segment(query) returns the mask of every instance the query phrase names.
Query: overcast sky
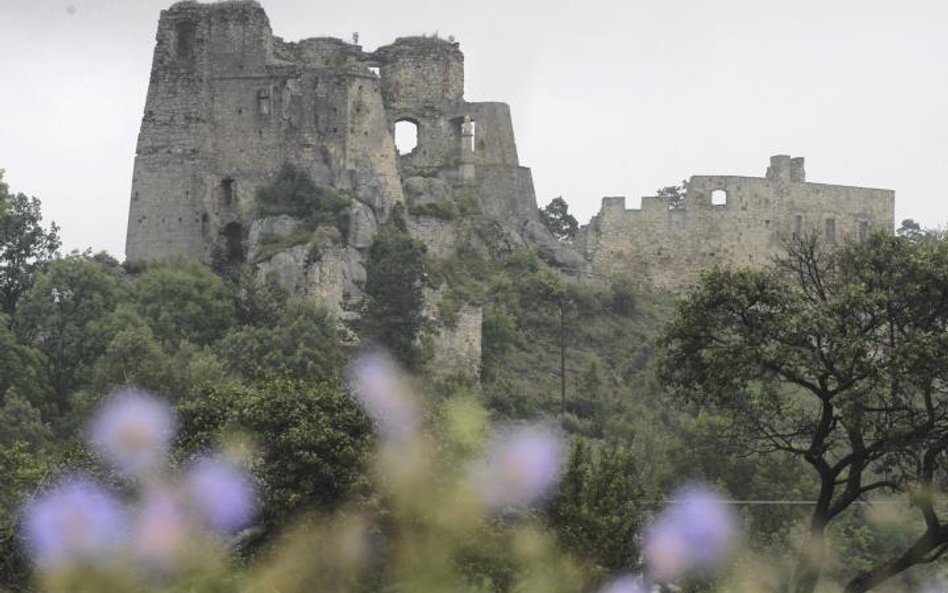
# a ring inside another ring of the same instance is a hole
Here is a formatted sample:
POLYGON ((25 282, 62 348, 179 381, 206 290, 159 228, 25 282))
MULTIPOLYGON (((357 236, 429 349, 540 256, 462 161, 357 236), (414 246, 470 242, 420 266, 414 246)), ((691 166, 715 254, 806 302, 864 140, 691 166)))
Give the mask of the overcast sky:
MULTIPOLYGON (((948 223, 948 4, 942 0, 597 0, 571 1, 469 0, 262 0, 275 34, 288 40, 329 35, 348 39, 355 30, 367 51, 401 36, 430 33, 455 36, 466 56, 466 98, 510 103, 521 163, 532 168, 540 206, 562 194, 580 221, 586 223, 605 195, 627 195, 630 202, 694 174, 764 175, 770 154, 805 156, 809 181, 896 189, 896 221, 910 217, 930 226, 948 223)), ((172 3, 166 0, 0 0, 0 164, 12 189, 42 198, 46 218, 59 223, 66 248, 104 249, 120 257, 123 253, 134 148, 145 98, 159 12, 172 3)))

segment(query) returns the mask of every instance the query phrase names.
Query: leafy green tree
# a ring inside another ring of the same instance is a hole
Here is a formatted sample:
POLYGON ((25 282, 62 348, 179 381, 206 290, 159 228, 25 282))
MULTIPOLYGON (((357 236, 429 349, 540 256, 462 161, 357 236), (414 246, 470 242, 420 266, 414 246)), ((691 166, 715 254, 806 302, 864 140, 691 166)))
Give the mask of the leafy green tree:
POLYGON ((208 345, 219 340, 234 322, 234 300, 230 289, 226 283, 209 268, 193 260, 174 259, 152 265, 134 281, 133 288, 134 298, 140 313, 145 318, 155 335, 167 347, 183 340, 199 345, 208 345))
POLYGON ((0 475, 4 476, 0 484, 0 583, 4 588, 27 591, 30 574, 30 564, 24 553, 21 537, 18 528, 19 518, 18 514, 24 499, 56 470, 56 463, 49 457, 33 451, 27 443, 17 443, 11 446, 0 447, 0 475))
POLYGON ((579 227, 578 221, 568 211, 568 205, 564 199, 560 196, 555 198, 545 207, 540 210, 540 222, 559 240, 571 240, 575 235, 579 227))
POLYGON ((583 440, 576 440, 572 445, 568 462, 560 487, 545 514, 569 551, 594 563, 600 576, 638 566, 640 555, 638 537, 650 512, 656 508, 657 494, 639 474, 635 455, 629 450, 619 447, 592 444, 583 440))
POLYGON ((105 350, 97 360, 94 367, 94 391, 100 394, 109 392, 118 387, 132 385, 151 391, 172 399, 177 396, 182 386, 176 371, 181 370, 175 365, 171 356, 164 351, 152 330, 141 316, 128 303, 119 306, 110 321, 112 337, 105 350))
POLYGON ((111 338, 109 321, 113 310, 128 297, 123 283, 104 269, 100 263, 82 255, 71 255, 53 261, 39 275, 30 290, 22 296, 16 310, 14 328, 21 342, 34 348, 44 355, 53 400, 49 403, 55 412, 65 412, 68 407, 67 397, 72 391, 89 384, 96 359, 104 352, 111 338))
MULTIPOLYGON (((728 423, 723 433, 750 452, 789 455, 808 464, 819 483, 809 523, 811 553, 819 554, 828 525, 857 502, 876 492, 912 492, 915 506, 925 519, 925 529, 911 545, 892 558, 877 558, 872 567, 851 578, 846 593, 861 593, 913 566, 930 561, 948 549, 948 525, 940 521, 933 497, 917 494, 933 491, 945 469, 944 461, 948 446, 948 296, 948 242, 937 239, 914 241, 878 234, 861 243, 826 252, 816 240, 795 241, 776 269, 757 271, 716 269, 705 275, 679 307, 663 341, 659 375, 678 401, 718 411, 728 423)), ((792 588, 798 592, 812 592, 822 572, 810 552, 801 557, 792 588)))
POLYGON ((264 327, 268 327, 276 324, 286 309, 291 292, 282 283, 276 273, 272 271, 263 279, 258 279, 254 269, 249 266, 243 266, 238 275, 236 294, 236 319, 238 324, 242 326, 246 325, 264 327))
POLYGON ((194 396, 179 404, 182 423, 180 441, 186 452, 212 447, 228 434, 244 431, 255 439, 257 447, 251 466, 260 482, 263 505, 263 528, 266 534, 292 516, 306 510, 329 511, 359 490, 364 474, 363 467, 370 441, 369 423, 339 383, 307 383, 284 379, 275 379, 244 386, 234 383, 207 385, 194 396))
POLYGON ((218 348, 222 358, 231 370, 246 378, 256 379, 275 376, 318 382, 338 376, 343 365, 345 352, 340 339, 340 326, 326 308, 308 299, 298 297, 290 300, 284 312, 272 326, 245 327, 234 330, 221 341, 218 348))
POLYGON ((403 364, 412 369, 417 369, 421 363, 421 352, 417 342, 418 335, 423 323, 423 283, 425 276, 425 246, 409 235, 400 214, 396 210, 391 220, 382 227, 370 249, 366 269, 367 277, 365 287, 367 302, 363 316, 363 337, 376 342, 387 349, 403 364))
POLYGON ((0 313, 12 314, 20 295, 30 287, 37 273, 53 256, 60 246, 57 226, 53 222, 47 230, 43 228, 39 200, 22 194, 10 194, 8 185, 3 182, 3 171, 0 169, 0 313))
POLYGON ((8 397, 19 395, 33 402, 40 402, 49 389, 45 364, 41 353, 34 349, 18 343, 15 336, 9 326, 9 318, 0 312, 0 404, 6 401, 8 397))

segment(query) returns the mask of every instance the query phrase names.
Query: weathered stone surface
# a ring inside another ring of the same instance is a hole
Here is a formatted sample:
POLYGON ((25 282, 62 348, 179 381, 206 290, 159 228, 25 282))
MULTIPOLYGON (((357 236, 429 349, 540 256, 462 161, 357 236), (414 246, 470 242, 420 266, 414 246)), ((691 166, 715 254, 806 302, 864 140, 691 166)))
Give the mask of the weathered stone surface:
POLYGON ((413 206, 422 206, 434 204, 445 204, 451 200, 451 187, 447 182, 441 179, 437 178, 414 176, 405 180, 404 187, 409 204, 413 206))
POLYGON ((551 265, 569 270, 581 270, 587 266, 585 258, 568 244, 557 240, 539 221, 528 221, 524 226, 523 236, 527 243, 536 247, 539 257, 551 265))
POLYGON ((265 240, 268 238, 283 238, 292 234, 300 228, 301 220, 285 215, 278 215, 280 216, 268 217, 254 220, 250 227, 247 244, 247 259, 251 261, 255 260, 261 248, 261 240, 265 240))
POLYGON ((717 265, 762 267, 785 250, 785 242, 795 234, 814 233, 829 243, 863 239, 870 230, 892 231, 894 227, 894 192, 889 190, 811 183, 805 181, 803 159, 778 155, 772 158, 765 178, 726 176, 692 176, 688 182, 685 199, 679 207, 671 209, 666 201, 655 197, 643 197, 640 209, 625 209, 623 197, 604 197, 601 210, 577 236, 576 244, 597 271, 608 274, 625 273, 645 284, 668 289, 680 289, 693 284, 701 270, 717 265))
POLYGON ((347 236, 347 241, 350 246, 361 249, 370 247, 378 230, 378 225, 374 213, 369 207, 362 203, 357 201, 353 201, 349 214, 349 224, 347 236))
POLYGON ((307 245, 297 245, 277 253, 272 257, 259 263, 257 267, 257 276, 262 282, 271 272, 275 273, 280 282, 288 289, 295 292, 302 292, 304 278, 306 273, 309 248, 307 245))
POLYGON ((483 307, 464 302, 449 320, 441 319, 439 311, 447 287, 443 285, 436 289, 427 288, 423 291, 424 301, 424 315, 429 321, 429 330, 425 337, 432 345, 432 357, 428 364, 428 370, 433 376, 442 377, 453 375, 461 375, 475 380, 479 378, 481 362, 483 307))

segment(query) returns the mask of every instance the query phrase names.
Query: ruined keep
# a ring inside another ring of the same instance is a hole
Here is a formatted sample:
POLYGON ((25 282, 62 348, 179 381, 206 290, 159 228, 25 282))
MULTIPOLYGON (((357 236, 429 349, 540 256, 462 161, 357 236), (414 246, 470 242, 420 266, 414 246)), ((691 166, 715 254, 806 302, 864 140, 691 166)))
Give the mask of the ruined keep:
POLYGON ((700 271, 717 265, 763 267, 782 252, 787 240, 805 234, 816 235, 829 245, 851 240, 863 240, 872 230, 879 229, 892 232, 894 225, 894 192, 890 190, 812 183, 806 181, 803 157, 772 156, 765 177, 717 176, 693 176, 688 180, 683 198, 677 204, 660 197, 643 197, 640 209, 626 209, 624 197, 604 197, 599 212, 579 233, 574 244, 595 269, 607 275, 622 273, 653 287, 676 290, 687 287, 696 280, 700 271))
MULTIPOLYGON (((178 256, 192 257, 208 263, 252 262, 261 276, 273 271, 290 290, 323 298, 342 318, 356 317, 365 279, 364 260, 378 228, 401 203, 410 232, 429 246, 429 253, 441 257, 456 253, 460 244, 479 253, 536 245, 582 266, 581 257, 556 243, 540 224, 530 170, 519 165, 509 107, 502 103, 464 100, 464 57, 455 42, 434 37, 406 37, 371 52, 354 43, 327 37, 288 42, 273 35, 263 7, 251 0, 212 3, 178 2, 160 15, 147 98, 136 150, 125 256, 131 261, 178 256), (317 185, 349 201, 346 227, 342 233, 315 232, 295 243, 303 222, 290 216, 261 212, 257 190, 272 183, 285 163, 307 172, 317 185), (407 154, 397 154, 393 132, 400 121, 417 128, 417 146, 407 154), (460 211, 468 215, 461 219, 443 214, 460 211)), ((445 333, 446 349, 479 358, 480 334, 465 340, 445 333)), ((463 309, 459 327, 479 326, 480 308, 463 309)))

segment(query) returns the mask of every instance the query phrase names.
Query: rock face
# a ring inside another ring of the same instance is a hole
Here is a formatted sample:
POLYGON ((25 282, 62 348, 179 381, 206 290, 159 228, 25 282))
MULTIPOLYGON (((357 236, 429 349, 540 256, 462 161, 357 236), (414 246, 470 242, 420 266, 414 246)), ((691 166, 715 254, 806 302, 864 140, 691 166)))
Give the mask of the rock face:
POLYGON ((696 280, 701 270, 717 265, 764 267, 785 249, 786 241, 805 234, 818 236, 827 244, 864 240, 871 230, 894 231, 894 192, 890 190, 812 183, 806 182, 803 157, 773 156, 764 178, 729 176, 692 176, 688 182, 686 194, 681 204, 671 208, 668 201, 657 197, 643 197, 640 209, 626 209, 624 197, 603 197, 601 210, 579 233, 575 243, 594 269, 608 276, 618 273, 628 274, 642 284, 673 290, 685 288, 696 280))

